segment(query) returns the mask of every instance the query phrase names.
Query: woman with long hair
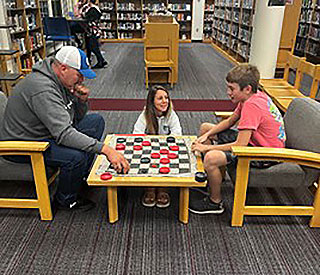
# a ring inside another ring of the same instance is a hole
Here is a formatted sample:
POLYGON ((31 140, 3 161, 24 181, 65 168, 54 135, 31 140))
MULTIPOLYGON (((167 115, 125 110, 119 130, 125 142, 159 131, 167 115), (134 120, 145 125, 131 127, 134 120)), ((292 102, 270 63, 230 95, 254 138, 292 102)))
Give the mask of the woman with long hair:
MULTIPOLYGON (((154 86, 149 90, 145 108, 138 118, 134 126, 134 134, 163 135, 182 135, 182 131, 179 119, 173 108, 169 93, 163 86, 154 86)), ((147 207, 151 207, 155 206, 162 208, 168 207, 170 204, 170 197, 165 188, 146 188, 145 192, 142 199, 142 204, 147 207)))

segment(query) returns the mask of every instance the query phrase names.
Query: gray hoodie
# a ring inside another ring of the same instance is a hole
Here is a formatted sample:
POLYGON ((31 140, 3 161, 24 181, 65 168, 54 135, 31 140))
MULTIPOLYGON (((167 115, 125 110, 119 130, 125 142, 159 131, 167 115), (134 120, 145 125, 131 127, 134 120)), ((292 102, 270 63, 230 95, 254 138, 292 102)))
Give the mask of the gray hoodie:
POLYGON ((54 58, 48 58, 32 67, 34 71, 24 79, 20 81, 13 91, 12 96, 9 97, 3 120, 1 135, 1 140, 34 140, 53 139, 60 145, 95 153, 100 153, 103 145, 103 143, 76 130, 73 125, 82 119, 86 113, 88 108, 87 104, 82 102, 76 97, 71 94, 61 83, 51 67, 54 58))

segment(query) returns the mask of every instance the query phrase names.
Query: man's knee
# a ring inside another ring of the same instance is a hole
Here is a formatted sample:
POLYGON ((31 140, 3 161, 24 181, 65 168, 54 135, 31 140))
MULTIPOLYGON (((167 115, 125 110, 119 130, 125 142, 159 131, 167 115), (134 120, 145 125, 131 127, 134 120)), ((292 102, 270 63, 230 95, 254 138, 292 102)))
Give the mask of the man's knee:
POLYGON ((94 124, 99 126, 100 127, 104 128, 105 127, 105 123, 104 119, 100 114, 96 113, 94 113, 86 115, 88 116, 90 121, 94 124))

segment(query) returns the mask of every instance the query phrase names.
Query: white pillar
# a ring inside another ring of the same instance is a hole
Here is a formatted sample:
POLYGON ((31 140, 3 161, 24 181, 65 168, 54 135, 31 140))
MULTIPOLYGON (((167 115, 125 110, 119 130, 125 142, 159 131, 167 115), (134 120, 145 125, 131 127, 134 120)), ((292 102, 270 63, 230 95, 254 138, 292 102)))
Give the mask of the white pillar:
POLYGON ((262 78, 266 78, 266 79, 274 77, 281 34, 285 7, 283 6, 274 6, 268 7, 269 0, 256 0, 256 4, 253 25, 253 30, 251 42, 251 48, 250 52, 249 63, 257 66, 260 72, 262 78))
POLYGON ((203 38, 203 32, 204 16, 205 0, 193 0, 192 15, 192 28, 191 39, 194 40, 202 40, 203 38))

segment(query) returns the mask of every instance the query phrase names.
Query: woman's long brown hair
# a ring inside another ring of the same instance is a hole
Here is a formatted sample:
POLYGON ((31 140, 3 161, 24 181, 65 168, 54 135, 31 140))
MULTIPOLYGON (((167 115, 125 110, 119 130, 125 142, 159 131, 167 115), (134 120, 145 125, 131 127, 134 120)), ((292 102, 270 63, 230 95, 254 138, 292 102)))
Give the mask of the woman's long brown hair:
POLYGON ((145 112, 146 126, 147 130, 146 134, 153 135, 151 134, 155 135, 159 134, 159 130, 157 116, 156 107, 155 109, 154 101, 156 94, 158 90, 161 90, 166 92, 168 97, 168 106, 167 110, 162 114, 167 117, 170 113, 172 108, 172 104, 169 93, 168 92, 164 87, 158 85, 150 88, 148 94, 146 102, 145 112))

